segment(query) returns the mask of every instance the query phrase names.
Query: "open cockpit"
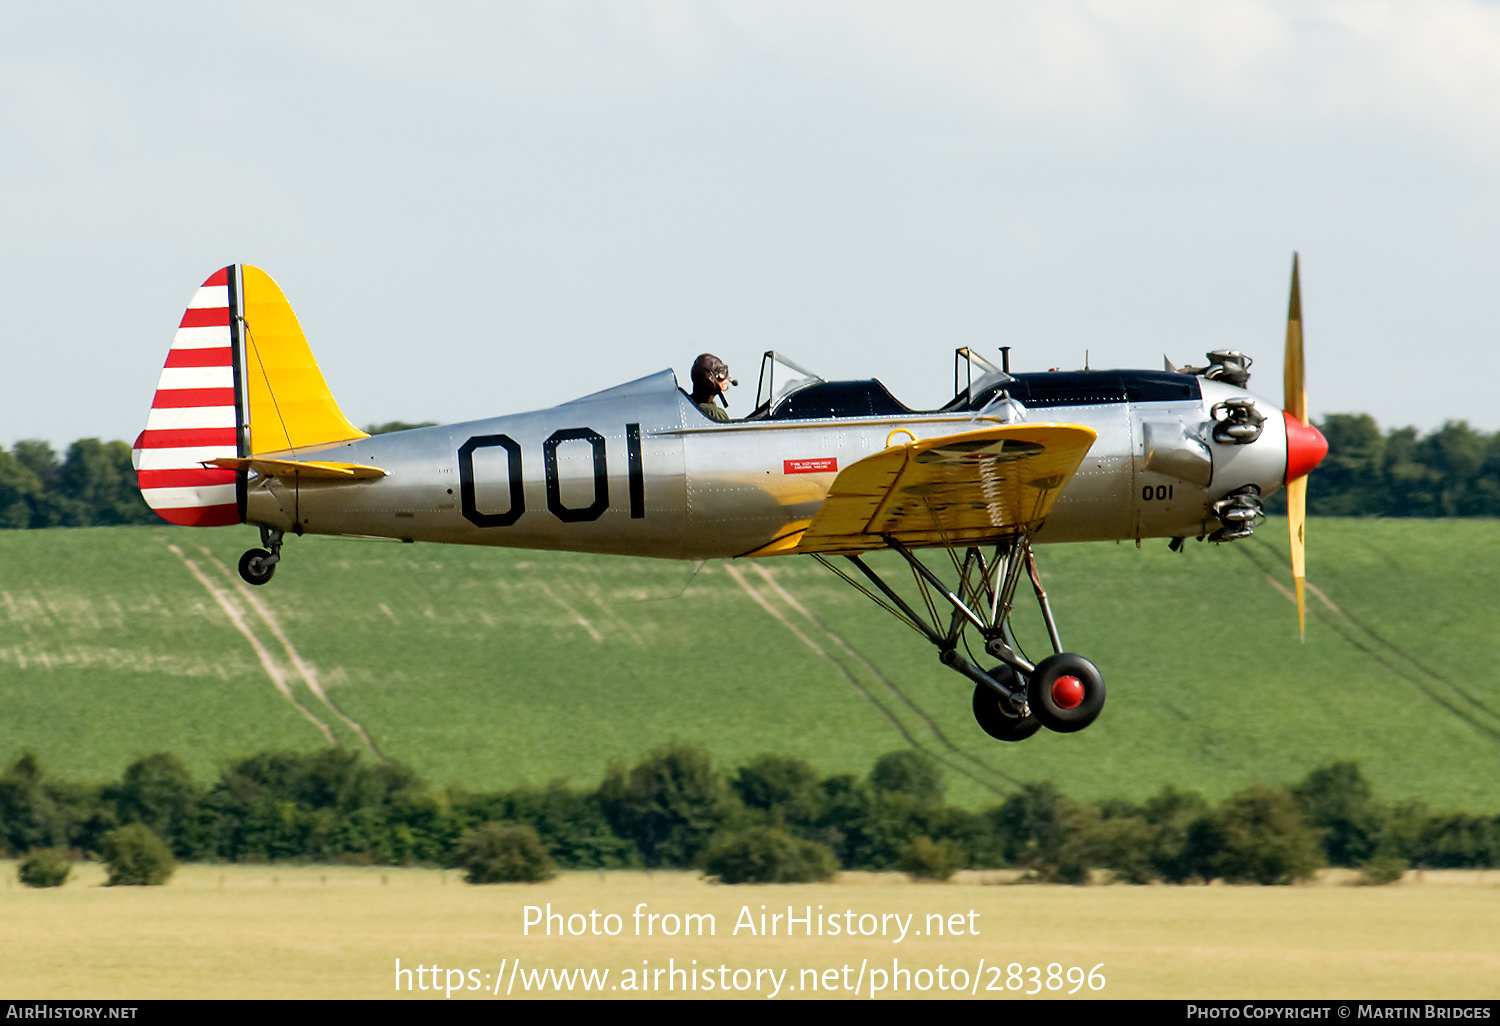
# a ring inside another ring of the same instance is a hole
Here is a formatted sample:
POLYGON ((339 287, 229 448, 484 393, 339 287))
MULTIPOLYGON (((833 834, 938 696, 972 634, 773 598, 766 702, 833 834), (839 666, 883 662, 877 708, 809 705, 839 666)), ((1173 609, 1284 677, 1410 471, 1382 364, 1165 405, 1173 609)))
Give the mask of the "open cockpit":
POLYGON ((829 381, 773 350, 763 355, 755 408, 744 421, 794 421, 857 418, 901 417, 912 414, 1002 414, 1004 420, 1021 419, 1026 409, 1089 406, 1120 403, 1195 400, 1201 398, 1200 380, 1192 374, 1144 370, 1081 370, 1011 374, 966 347, 955 351, 955 397, 935 411, 916 411, 901 402, 877 379, 829 381))

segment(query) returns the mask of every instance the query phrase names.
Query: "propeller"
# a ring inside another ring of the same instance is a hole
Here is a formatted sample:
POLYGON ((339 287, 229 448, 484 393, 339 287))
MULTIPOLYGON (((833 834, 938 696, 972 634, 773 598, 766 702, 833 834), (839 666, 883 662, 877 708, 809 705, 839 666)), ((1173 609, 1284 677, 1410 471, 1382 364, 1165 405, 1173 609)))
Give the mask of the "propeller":
POLYGON ((1307 475, 1322 459, 1328 448, 1326 440, 1316 428, 1307 423, 1307 408, 1298 256, 1294 252, 1284 363, 1284 409, 1287 431, 1287 461, 1286 482, 1290 546, 1300 634, 1305 642, 1305 535, 1307 475))

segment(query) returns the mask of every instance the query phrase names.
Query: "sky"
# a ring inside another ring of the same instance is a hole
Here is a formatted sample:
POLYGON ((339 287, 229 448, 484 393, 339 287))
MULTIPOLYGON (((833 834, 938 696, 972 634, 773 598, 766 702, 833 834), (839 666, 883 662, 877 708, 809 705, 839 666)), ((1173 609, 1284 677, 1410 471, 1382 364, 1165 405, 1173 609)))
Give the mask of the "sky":
POLYGON ((1026 2, 405 2, 130 3, 0 0, 0 440, 133 439, 142 427, 173 331, 197 284, 225 263, 250 262, 274 276, 295 308, 333 393, 352 422, 468 420, 544 407, 672 366, 683 382, 698 352, 718 353, 740 378, 729 412, 749 412, 761 353, 773 348, 827 378, 879 377, 908 405, 933 408, 953 395, 953 348, 1011 346, 1013 370, 1199 363, 1210 348, 1240 349, 1255 359, 1250 388, 1279 402, 1291 255, 1300 251, 1311 414, 1370 412, 1382 426, 1500 428, 1500 356, 1500 4, 1463 0, 1026 2))

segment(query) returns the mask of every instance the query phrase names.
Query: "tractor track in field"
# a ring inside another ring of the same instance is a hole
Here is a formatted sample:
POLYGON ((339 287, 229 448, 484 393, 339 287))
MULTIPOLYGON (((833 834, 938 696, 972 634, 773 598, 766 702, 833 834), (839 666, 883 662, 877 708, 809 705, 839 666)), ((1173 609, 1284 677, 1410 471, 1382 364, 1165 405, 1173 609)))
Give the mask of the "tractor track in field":
POLYGON ((298 678, 311 694, 352 731, 379 761, 389 762, 366 729, 335 704, 323 688, 314 667, 304 659, 287 636, 271 608, 208 549, 200 546, 200 551, 228 583, 228 588, 216 582, 192 559, 176 545, 168 543, 166 547, 177 556, 225 614, 231 624, 250 644, 261 666, 277 691, 335 747, 340 744, 330 725, 296 697, 292 690, 293 681, 298 678), (247 608, 282 649, 287 665, 278 660, 267 643, 259 636, 246 613, 247 608))
POLYGON ((755 569, 786 603, 822 631, 895 695, 916 715, 920 718, 941 745, 956 757, 964 759, 1015 787, 1022 786, 1020 782, 968 752, 964 752, 948 739, 937 723, 901 688, 878 668, 871 660, 809 610, 783 587, 762 564, 755 563, 755 569))
POLYGON ((1008 796, 1020 782, 954 745, 934 720, 894 682, 844 638, 815 616, 759 563, 751 563, 768 588, 778 598, 807 621, 828 644, 821 645, 771 603, 769 599, 752 585, 738 567, 727 563, 726 568, 733 580, 759 605, 818 655, 834 665, 854 688, 879 711, 911 746, 1000 797, 1008 796), (884 686, 921 724, 915 731, 930 734, 939 750, 934 751, 920 741, 890 706, 865 685, 851 667, 850 662, 857 664, 884 686), (980 777, 967 763, 1003 781, 1006 787, 980 777), (829 649, 841 651, 841 656, 829 649))
MULTIPOLYGON (((1451 689, 1464 700, 1500 722, 1500 710, 1472 694, 1453 679, 1436 671, 1404 650, 1358 618, 1332 603, 1322 591, 1309 583, 1308 587, 1332 612, 1346 620, 1377 644, 1394 655, 1416 672, 1451 689)), ((1278 557, 1285 560, 1281 553, 1273 549, 1278 557)))
POLYGON ((234 585, 245 600, 282 646, 291 664, 311 692, 336 716, 357 735, 372 754, 383 763, 389 761, 363 726, 343 711, 328 695, 322 686, 315 668, 303 658, 282 629, 274 613, 255 590, 241 579, 208 551, 204 549, 218 569, 234 585))
MULTIPOLYGON (((1500 723, 1500 713, 1451 679, 1433 670, 1332 601, 1323 591, 1308 581, 1305 586, 1324 608, 1308 605, 1316 618, 1350 645, 1410 684, 1429 700, 1499 744, 1500 730, 1484 721, 1486 716, 1500 723), (1450 690, 1459 700, 1440 694, 1434 684, 1450 690)), ((1270 568, 1246 544, 1240 550, 1257 570, 1288 599, 1295 603, 1295 594, 1273 574, 1270 568)), ((1261 545, 1289 570, 1290 564, 1275 546, 1261 545)))

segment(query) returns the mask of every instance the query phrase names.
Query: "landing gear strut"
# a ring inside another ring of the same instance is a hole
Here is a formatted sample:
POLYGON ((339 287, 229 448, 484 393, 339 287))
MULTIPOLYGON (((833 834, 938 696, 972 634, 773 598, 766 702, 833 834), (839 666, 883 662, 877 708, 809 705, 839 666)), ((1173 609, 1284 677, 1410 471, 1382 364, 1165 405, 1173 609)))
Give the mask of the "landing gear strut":
POLYGON ((976 545, 964 549, 961 561, 956 546, 948 549, 958 577, 952 590, 898 538, 883 535, 884 542, 910 565, 927 616, 921 615, 856 553, 844 556, 865 580, 861 581, 819 553, 813 557, 937 646, 941 662, 974 682, 973 710, 980 727, 998 740, 1015 741, 1029 737, 1041 727, 1063 733, 1081 730, 1097 719, 1105 700, 1105 686, 1099 670, 1083 656, 1064 652, 1028 538, 1023 534, 1000 542, 989 557, 976 545), (1030 578, 1054 653, 1035 665, 1019 653, 1010 624, 1016 589, 1024 569, 1030 578), (982 637, 985 654, 1003 662, 985 672, 959 650, 968 648, 963 635, 970 626, 982 637), (939 613, 945 603, 952 610, 945 623, 939 613))
POLYGON ((241 576, 247 583, 258 586, 268 583, 274 574, 276 565, 279 561, 283 537, 283 531, 261 525, 260 529, 261 539, 265 549, 255 548, 246 551, 239 560, 238 569, 241 576))

